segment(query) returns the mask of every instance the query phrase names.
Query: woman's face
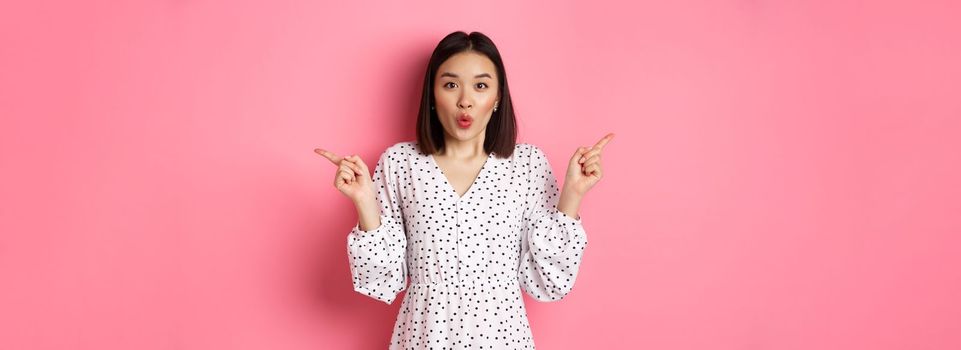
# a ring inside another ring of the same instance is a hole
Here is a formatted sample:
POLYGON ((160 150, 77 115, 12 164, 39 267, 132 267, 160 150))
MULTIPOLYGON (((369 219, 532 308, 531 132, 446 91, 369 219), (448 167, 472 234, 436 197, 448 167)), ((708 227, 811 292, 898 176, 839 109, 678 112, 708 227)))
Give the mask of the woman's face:
POLYGON ((465 51, 452 56, 441 64, 436 74, 433 88, 436 105, 436 112, 445 132, 447 138, 453 138, 462 141, 470 140, 483 135, 492 114, 495 104, 499 99, 499 83, 494 63, 484 55, 470 51, 465 51))

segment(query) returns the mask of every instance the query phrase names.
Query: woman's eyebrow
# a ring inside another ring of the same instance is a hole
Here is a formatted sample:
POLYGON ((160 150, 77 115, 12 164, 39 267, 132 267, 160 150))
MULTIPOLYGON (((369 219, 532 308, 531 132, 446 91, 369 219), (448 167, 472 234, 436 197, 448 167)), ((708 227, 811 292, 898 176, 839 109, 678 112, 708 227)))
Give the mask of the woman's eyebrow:
MULTIPOLYGON (((440 77, 448 77, 459 78, 459 76, 453 73, 449 72, 445 72, 440 75, 440 77)), ((492 78, 490 74, 486 73, 482 73, 475 76, 475 78, 479 78, 483 77, 492 78)))

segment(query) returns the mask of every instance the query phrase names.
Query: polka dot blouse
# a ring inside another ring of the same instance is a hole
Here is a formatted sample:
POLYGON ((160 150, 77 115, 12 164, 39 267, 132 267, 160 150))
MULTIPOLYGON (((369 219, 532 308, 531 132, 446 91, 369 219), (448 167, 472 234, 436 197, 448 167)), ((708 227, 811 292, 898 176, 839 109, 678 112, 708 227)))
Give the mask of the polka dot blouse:
POLYGON ((476 179, 462 197, 457 194, 431 155, 420 154, 414 141, 393 144, 380 156, 372 177, 381 208, 381 225, 372 230, 362 231, 357 224, 347 236, 348 254, 354 290, 390 305, 401 290, 407 289, 391 337, 390 349, 535 349, 521 290, 540 301, 559 301, 572 290, 587 241, 580 217, 573 218, 555 209, 560 192, 544 151, 533 145, 519 142, 510 158, 501 158, 491 153, 476 179))

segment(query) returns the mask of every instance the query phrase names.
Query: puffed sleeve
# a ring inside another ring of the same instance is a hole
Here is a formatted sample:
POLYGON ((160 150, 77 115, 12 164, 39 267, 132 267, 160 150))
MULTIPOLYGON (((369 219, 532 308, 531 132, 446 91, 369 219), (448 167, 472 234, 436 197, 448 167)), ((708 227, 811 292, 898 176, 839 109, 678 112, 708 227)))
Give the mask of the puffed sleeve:
POLYGON ((380 219, 381 225, 374 229, 367 231, 361 230, 358 222, 347 236, 348 255, 354 290, 360 293, 382 301, 390 305, 398 293, 406 288, 407 280, 407 268, 405 260, 407 243, 397 189, 397 180, 391 159, 397 156, 389 149, 380 156, 372 177, 381 211, 380 219))
POLYGON ((521 228, 522 234, 521 254, 518 278, 522 289, 531 296, 540 301, 553 301, 560 300, 572 290, 577 276, 583 252, 587 244, 587 238, 580 216, 573 218, 562 212, 558 211, 556 206, 561 195, 547 158, 542 150, 531 144, 528 186, 521 228))

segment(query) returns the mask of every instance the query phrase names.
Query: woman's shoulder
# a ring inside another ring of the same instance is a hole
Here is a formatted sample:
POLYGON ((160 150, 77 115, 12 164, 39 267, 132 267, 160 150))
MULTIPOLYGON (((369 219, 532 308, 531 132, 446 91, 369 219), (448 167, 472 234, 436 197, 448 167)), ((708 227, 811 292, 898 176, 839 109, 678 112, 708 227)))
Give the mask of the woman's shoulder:
POLYGON ((417 147, 417 141, 399 141, 386 148, 385 152, 390 152, 400 154, 405 154, 414 153, 418 152, 417 147))
POLYGON ((518 142, 515 146, 515 152, 519 151, 522 153, 529 153, 534 151, 535 150, 539 150, 539 147, 531 143, 527 142, 518 142))
POLYGON ((409 159, 410 157, 419 153, 416 141, 400 141, 388 146, 380 155, 381 160, 396 162, 409 159))
POLYGON ((524 142, 520 142, 515 145, 514 156, 515 158, 519 158, 527 161, 541 157, 544 157, 545 155, 544 151, 538 146, 532 143, 524 142))

